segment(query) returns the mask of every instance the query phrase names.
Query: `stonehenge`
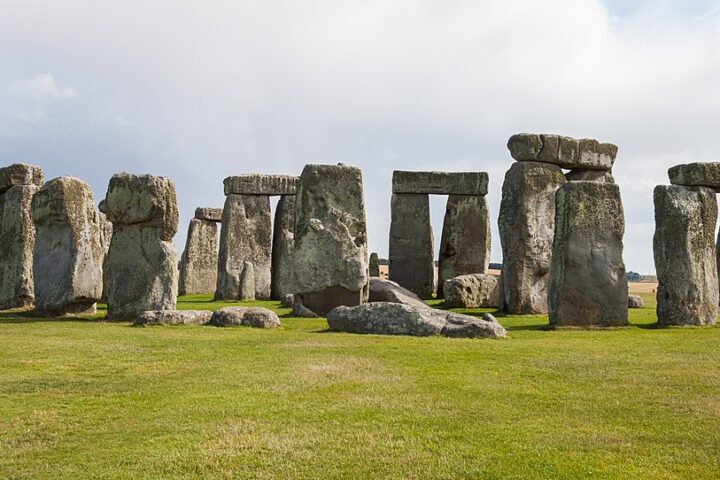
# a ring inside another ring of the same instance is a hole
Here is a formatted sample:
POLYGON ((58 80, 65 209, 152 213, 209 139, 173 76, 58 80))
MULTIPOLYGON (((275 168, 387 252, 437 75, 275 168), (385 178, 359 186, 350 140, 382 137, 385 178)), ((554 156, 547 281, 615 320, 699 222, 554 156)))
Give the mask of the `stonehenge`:
POLYGON ((33 196, 43 183, 44 175, 40 166, 18 163, 0 169, 0 248, 2 253, 0 257, 0 310, 29 307, 34 303, 33 255, 35 239, 35 230, 31 215, 31 204, 33 196))
POLYGON ((281 195, 277 204, 274 221, 272 244, 271 283, 271 298, 276 300, 283 299, 286 295, 295 293, 293 285, 294 279, 293 257, 294 241, 294 226, 296 202, 295 195, 281 195))
POLYGON ((108 254, 104 265, 107 297, 107 318, 111 320, 133 320, 142 312, 152 310, 175 310, 178 285, 178 256, 172 240, 178 229, 178 212, 175 187, 171 180, 165 177, 121 173, 113 175, 110 180, 106 196, 107 215, 113 226, 113 233, 108 254))
POLYGON ((53 179, 44 184, 35 194, 32 201, 32 216, 36 230, 33 261, 35 300, 35 313, 40 316, 58 316, 89 313, 95 313, 97 301, 101 299, 103 284, 103 264, 105 253, 102 241, 102 229, 99 214, 95 209, 93 196, 90 186, 82 180, 66 176, 53 179))
POLYGON ((500 279, 497 275, 483 274, 467 274, 446 280, 444 285, 445 301, 444 306, 450 308, 501 308, 501 284, 500 279))
POLYGON ((179 295, 214 293, 217 284, 218 256, 218 229, 217 225, 221 220, 223 210, 212 208, 197 208, 194 216, 189 225, 185 248, 181 256, 179 272, 179 284, 178 289, 179 295))
POLYGON ((380 277, 379 260, 378 253, 374 252, 370 254, 369 261, 369 273, 370 277, 380 277))

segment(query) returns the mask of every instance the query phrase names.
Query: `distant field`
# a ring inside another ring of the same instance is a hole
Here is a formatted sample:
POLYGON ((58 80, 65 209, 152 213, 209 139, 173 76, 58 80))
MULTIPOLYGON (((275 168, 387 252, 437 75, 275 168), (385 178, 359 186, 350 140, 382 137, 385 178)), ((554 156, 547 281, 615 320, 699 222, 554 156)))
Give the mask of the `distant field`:
MULTIPOLYGON (((653 294, 643 293, 649 307, 631 312, 631 327, 605 330, 548 329, 546 316, 499 318, 511 334, 506 340, 388 337, 329 333, 324 319, 294 319, 275 302, 254 302, 281 313, 283 326, 274 331, 239 328, 187 327, 134 327, 85 319, 39 320, 25 314, 0 314, 0 478, 65 479, 106 478, 148 479, 423 478, 563 479, 608 478, 651 479, 718 479, 720 463, 720 328, 655 329, 653 294)), ((181 298, 179 308, 219 308, 207 296, 181 298)))

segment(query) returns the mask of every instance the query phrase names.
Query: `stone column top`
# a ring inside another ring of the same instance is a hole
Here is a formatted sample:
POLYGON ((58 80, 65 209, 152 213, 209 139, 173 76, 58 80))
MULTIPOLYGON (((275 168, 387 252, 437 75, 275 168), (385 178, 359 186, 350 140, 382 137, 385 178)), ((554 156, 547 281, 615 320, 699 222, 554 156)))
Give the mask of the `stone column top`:
POLYGON ((202 220, 210 221, 215 222, 221 222, 222 214, 223 210, 221 208, 199 207, 196 208, 194 218, 202 220))
POLYGON ((232 194, 257 195, 295 195, 299 177, 295 176, 287 175, 247 174, 242 175, 231 176, 224 179, 224 192, 226 196, 232 194))
POLYGON ((433 194, 448 195, 452 194, 463 195, 487 195, 489 178, 486 172, 464 172, 410 171, 394 171, 392 181, 392 194, 433 194))
POLYGON ((671 184, 685 186, 701 186, 710 188, 720 193, 720 162, 695 162, 697 163, 682 164, 669 168, 668 173, 671 184))
POLYGON ((36 165, 21 163, 16 163, 0 169, 0 193, 4 192, 16 185, 35 185, 39 187, 43 185, 44 175, 42 168, 36 165))
POLYGON ((579 139, 553 134, 543 134, 521 133, 510 137, 507 145, 513 159, 517 161, 535 161, 555 164, 565 169, 610 170, 613 166, 619 148, 615 144, 601 143, 594 139, 579 139))

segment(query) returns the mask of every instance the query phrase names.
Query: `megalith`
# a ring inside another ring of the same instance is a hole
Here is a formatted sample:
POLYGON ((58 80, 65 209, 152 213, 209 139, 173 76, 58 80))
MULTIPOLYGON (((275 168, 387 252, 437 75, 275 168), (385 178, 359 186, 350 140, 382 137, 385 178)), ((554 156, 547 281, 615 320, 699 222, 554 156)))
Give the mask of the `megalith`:
POLYGON ((293 262, 295 210, 296 206, 295 195, 281 195, 276 206, 273 229, 272 248, 271 299, 282 300, 286 295, 295 293, 293 285, 294 279, 294 273, 293 262))
POLYGON ((654 192, 655 215, 654 258, 659 285, 657 291, 657 315, 659 325, 715 325, 718 313, 718 278, 714 238, 718 212, 716 196, 712 188, 675 185, 658 185, 654 192))
POLYGON ((375 252, 371 252, 369 259, 369 273, 370 277, 380 277, 379 258, 378 254, 375 252))
POLYGON ((109 183, 106 199, 108 219, 113 223, 113 234, 107 258, 104 265, 108 308, 108 320, 133 320, 146 310, 175 310, 178 287, 178 256, 172 240, 178 229, 178 212, 175 187, 172 181, 165 177, 122 173, 113 175, 109 183))
POLYGON ((429 198, 428 194, 392 194, 391 201, 391 218, 389 252, 389 279, 418 295, 422 299, 430 299, 435 291, 434 248, 434 237, 430 219, 429 198))
MULTIPOLYGON (((103 266, 107 257, 112 237, 112 230, 113 232, 112 224, 107 217, 107 207, 106 200, 104 199, 98 203, 98 215, 100 227, 100 240, 102 247, 104 257, 103 266)), ((107 298, 105 286, 105 276, 103 271, 103 289, 101 299, 102 302, 106 302, 107 298)))
POLYGON ((355 306, 366 302, 368 298, 368 284, 369 280, 366 219, 361 169, 341 164, 335 165, 306 165, 300 177, 297 191, 295 223, 295 238, 294 285, 297 292, 296 300, 316 314, 325 315, 338 305, 355 306))
POLYGON ((32 306, 34 301, 33 256, 35 237, 35 230, 31 215, 31 205, 32 197, 43 182, 43 170, 38 166, 18 163, 0 169, 0 249, 2 253, 0 257, 0 310, 32 306))
POLYGON ((615 184, 586 181, 572 181, 561 186, 556 193, 556 211, 555 232, 552 255, 548 296, 550 324, 566 326, 621 326, 627 324, 628 312, 628 288, 623 256, 624 215, 619 187, 615 184))
POLYGON ((105 254, 101 239, 100 213, 96 211, 92 191, 88 183, 73 177, 65 176, 50 180, 39 189, 32 199, 32 216, 36 231, 33 263, 35 299, 35 313, 40 316, 57 316, 90 313, 96 313, 96 303, 101 298, 103 273, 102 266, 105 254))
POLYGON ((196 208, 195 215, 189 225, 185 248, 181 256, 179 274, 179 295, 214 293, 217 284, 218 258, 218 230, 217 223, 221 221, 222 210, 211 208, 196 208))

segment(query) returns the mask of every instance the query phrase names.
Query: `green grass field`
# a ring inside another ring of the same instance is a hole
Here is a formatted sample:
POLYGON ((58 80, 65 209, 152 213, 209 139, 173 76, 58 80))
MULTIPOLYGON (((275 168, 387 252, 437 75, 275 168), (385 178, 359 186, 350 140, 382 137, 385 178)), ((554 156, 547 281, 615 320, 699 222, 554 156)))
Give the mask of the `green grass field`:
MULTIPOLYGON (((631 327, 605 330, 547 329, 547 317, 499 317, 511 334, 504 340, 390 337, 329 333, 324 319, 294 319, 274 302, 252 302, 278 311, 284 326, 272 331, 243 328, 182 327, 135 327, 86 319, 39 320, 25 314, 0 314, 0 478, 82 479, 87 478, 263 478, 407 478, 580 479, 584 478, 711 479, 720 478, 720 328, 656 329, 652 295, 646 295, 647 309, 631 311, 631 327)), ((181 297, 179 309, 213 309, 228 305, 209 302, 206 297, 181 297)))

